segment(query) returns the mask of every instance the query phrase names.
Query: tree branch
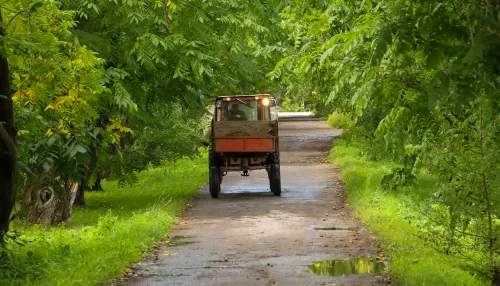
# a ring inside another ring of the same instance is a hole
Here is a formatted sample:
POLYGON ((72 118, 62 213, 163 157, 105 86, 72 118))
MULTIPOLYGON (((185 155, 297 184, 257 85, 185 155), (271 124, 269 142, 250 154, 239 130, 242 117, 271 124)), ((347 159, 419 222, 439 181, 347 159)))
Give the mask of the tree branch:
POLYGON ((7 27, 14 21, 16 17, 20 15, 20 14, 24 12, 29 14, 29 10, 25 9, 19 11, 15 14, 14 15, 7 24, 7 27))

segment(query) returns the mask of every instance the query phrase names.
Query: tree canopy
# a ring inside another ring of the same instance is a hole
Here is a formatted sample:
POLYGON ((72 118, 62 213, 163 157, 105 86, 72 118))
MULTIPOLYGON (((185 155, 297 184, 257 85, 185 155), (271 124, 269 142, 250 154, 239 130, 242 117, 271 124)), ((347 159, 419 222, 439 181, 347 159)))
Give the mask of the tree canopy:
POLYGON ((15 180, 24 187, 48 177, 61 183, 79 183, 81 204, 84 191, 102 175, 121 180, 124 185, 134 181, 134 173, 161 162, 195 154, 196 147, 203 143, 204 118, 209 99, 217 95, 267 92, 288 100, 306 102, 320 114, 335 112, 348 114, 356 125, 343 135, 371 142, 373 158, 384 154, 402 165, 386 176, 381 185, 394 190, 403 183, 410 183, 424 170, 442 179, 427 212, 422 238, 445 252, 477 261, 477 272, 490 277, 500 269, 499 179, 497 175, 500 165, 500 2, 496 0, 477 1, 360 1, 356 0, 264 1, 244 2, 233 0, 208 1, 182 0, 61 0, 5 0, 0 2, 0 154, 0 163, 10 166, 2 174, 1 194, 7 203, 1 218, 1 231, 7 232, 15 180))
POLYGON ((383 183, 394 186, 410 181, 422 168, 441 178, 442 182, 430 204, 422 236, 447 253, 470 259, 477 263, 478 272, 498 275, 500 246, 497 238, 500 234, 499 216, 500 182, 497 175, 500 165, 500 116, 500 53, 500 3, 496 1, 471 2, 457 1, 428 1, 417 3, 411 1, 400 0, 396 1, 333 1, 329 3, 318 1, 296 2, 281 11, 282 25, 289 33, 289 40, 295 46, 285 52, 269 76, 280 79, 294 91, 306 87, 305 94, 311 101, 327 105, 327 109, 351 114, 356 120, 358 135, 371 141, 376 153, 388 152, 395 161, 403 163, 404 167, 387 176, 383 183))

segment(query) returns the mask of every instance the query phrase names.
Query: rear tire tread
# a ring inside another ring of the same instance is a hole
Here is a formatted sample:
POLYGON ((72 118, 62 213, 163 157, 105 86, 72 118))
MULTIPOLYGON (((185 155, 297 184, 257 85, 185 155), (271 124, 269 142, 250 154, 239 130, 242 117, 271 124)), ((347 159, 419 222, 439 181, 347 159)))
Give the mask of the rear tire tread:
POLYGON ((274 196, 281 196, 281 188, 280 167, 280 155, 279 153, 275 153, 272 157, 270 169, 270 189, 274 196))
POLYGON ((210 193, 212 198, 218 198, 220 193, 220 168, 217 163, 216 156, 215 152, 210 152, 209 159, 209 191, 210 193))

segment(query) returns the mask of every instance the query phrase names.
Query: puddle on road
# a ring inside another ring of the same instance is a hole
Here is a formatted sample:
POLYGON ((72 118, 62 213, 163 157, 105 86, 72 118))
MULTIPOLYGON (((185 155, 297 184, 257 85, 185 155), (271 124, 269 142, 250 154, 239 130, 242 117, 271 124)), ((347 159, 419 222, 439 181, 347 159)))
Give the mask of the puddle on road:
POLYGON ((309 273, 318 275, 323 276, 341 276, 345 274, 360 274, 379 273, 383 271, 385 266, 382 262, 377 261, 375 258, 365 257, 357 257, 341 260, 333 260, 317 261, 312 264, 308 266, 309 270, 309 273))
POLYGON ((200 242, 198 241, 181 241, 179 240, 191 238, 190 236, 174 236, 167 242, 166 246, 168 247, 181 246, 185 245, 196 244, 200 242))
POLYGON ((353 231, 357 231, 361 229, 358 227, 315 227, 312 229, 317 230, 342 230, 353 231))

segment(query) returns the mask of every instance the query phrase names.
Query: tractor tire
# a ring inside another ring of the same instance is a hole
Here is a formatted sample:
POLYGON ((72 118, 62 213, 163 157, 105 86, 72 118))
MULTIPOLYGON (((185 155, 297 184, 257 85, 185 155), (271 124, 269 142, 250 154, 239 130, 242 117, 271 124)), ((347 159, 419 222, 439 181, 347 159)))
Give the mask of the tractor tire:
POLYGON ((275 153, 271 161, 270 172, 270 177, 269 175, 270 181, 270 189, 274 196, 281 196, 281 185, 280 170, 280 166, 279 153, 275 153))
POLYGON ((217 163, 217 158, 215 152, 210 152, 209 155, 209 190, 212 198, 218 198, 220 191, 220 168, 217 163))
POLYGON ((211 166, 209 172, 209 190, 212 198, 217 198, 219 197, 220 189, 220 167, 216 166, 211 166))

